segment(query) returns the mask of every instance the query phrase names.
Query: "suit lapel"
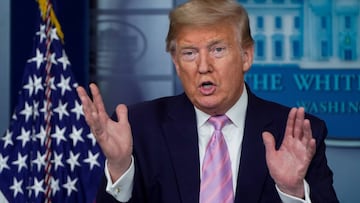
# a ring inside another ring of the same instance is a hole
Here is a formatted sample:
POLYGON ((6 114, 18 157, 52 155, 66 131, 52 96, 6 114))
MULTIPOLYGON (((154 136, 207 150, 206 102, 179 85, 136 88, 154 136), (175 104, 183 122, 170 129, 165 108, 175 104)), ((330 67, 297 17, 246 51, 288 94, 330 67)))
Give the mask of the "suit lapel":
MULTIPOLYGON (((199 154, 196 121, 196 116, 192 105, 185 95, 171 105, 167 121, 163 125, 165 139, 169 147, 169 150, 173 165, 181 198, 181 202, 199 202, 200 177, 199 154)), ((263 102, 248 91, 249 98, 246 117, 240 164, 235 197, 235 202, 258 202, 262 194, 264 184, 268 175, 268 170, 266 165, 265 150, 262 138, 262 132, 271 125, 271 121, 267 115, 266 107, 263 102)))
POLYGON ((199 200, 200 177, 199 156, 197 130, 195 113, 192 104, 184 95, 182 99, 172 105, 169 110, 169 119, 163 125, 165 139, 168 145, 171 158, 174 168, 178 186, 181 197, 181 202, 198 202, 199 200))
POLYGON ((248 92, 249 98, 246 116, 244 134, 242 146, 242 150, 239 169, 235 199, 235 202, 258 202, 262 194, 263 186, 268 175, 268 170, 266 164, 265 154, 265 150, 264 145, 262 139, 262 133, 264 129, 268 126, 271 121, 267 119, 266 113, 266 109, 261 109, 262 105, 259 104, 259 99, 254 96, 249 90, 248 92))

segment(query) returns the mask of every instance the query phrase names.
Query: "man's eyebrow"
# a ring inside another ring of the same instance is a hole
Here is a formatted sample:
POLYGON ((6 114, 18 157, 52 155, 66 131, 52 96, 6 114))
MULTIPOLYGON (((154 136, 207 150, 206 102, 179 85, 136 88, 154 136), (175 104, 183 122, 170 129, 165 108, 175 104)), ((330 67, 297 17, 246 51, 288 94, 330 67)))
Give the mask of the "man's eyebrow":
POLYGON ((207 46, 208 49, 214 46, 215 45, 219 44, 224 43, 224 40, 213 40, 215 41, 211 41, 207 46))
POLYGON ((184 45, 179 47, 181 49, 199 49, 193 45, 184 45))
MULTIPOLYGON (((216 40, 211 41, 207 44, 209 45, 206 45, 206 48, 209 49, 215 45, 225 43, 224 40, 220 39, 216 39, 216 40)), ((187 44, 189 45, 181 45, 180 44, 179 49, 193 49, 197 50, 201 48, 195 46, 191 44, 187 44)))

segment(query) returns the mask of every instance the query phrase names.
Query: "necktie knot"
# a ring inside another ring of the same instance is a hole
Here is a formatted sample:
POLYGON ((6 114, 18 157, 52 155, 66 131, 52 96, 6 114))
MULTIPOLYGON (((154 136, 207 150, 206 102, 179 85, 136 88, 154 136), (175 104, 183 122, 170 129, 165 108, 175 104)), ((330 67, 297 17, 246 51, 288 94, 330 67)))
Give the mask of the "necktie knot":
POLYGON ((229 120, 229 118, 225 115, 216 115, 218 116, 213 116, 208 119, 209 123, 213 125, 216 131, 217 130, 221 130, 224 126, 229 120))

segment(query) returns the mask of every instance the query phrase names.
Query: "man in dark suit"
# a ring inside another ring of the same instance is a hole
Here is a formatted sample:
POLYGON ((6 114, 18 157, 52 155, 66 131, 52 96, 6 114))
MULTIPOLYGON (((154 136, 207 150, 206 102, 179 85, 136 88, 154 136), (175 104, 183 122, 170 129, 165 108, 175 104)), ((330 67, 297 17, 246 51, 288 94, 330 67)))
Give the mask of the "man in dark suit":
POLYGON ((94 99, 92 101, 82 87, 77 88, 81 99, 86 119, 103 151, 107 158, 103 185, 99 189, 97 202, 149 202, 156 203, 169 202, 173 203, 212 202, 232 202, 266 202, 270 203, 283 202, 338 202, 332 183, 332 173, 327 165, 324 140, 327 134, 325 123, 321 120, 305 113, 303 108, 290 108, 256 97, 244 81, 244 74, 250 69, 253 59, 253 40, 251 36, 247 14, 243 7, 232 0, 192 0, 174 9, 170 14, 170 26, 167 38, 167 50, 171 55, 178 75, 185 90, 185 94, 148 101, 132 106, 119 105, 116 109, 116 118, 110 119, 105 110, 99 90, 94 84, 89 85, 94 99), (226 167, 215 170, 209 172, 207 168, 212 161, 205 161, 214 129, 210 120, 220 115, 226 118, 225 125, 220 131, 221 136, 226 145, 226 161, 229 174, 220 184, 204 195, 207 187, 213 180, 205 173, 212 173, 210 177, 219 177, 226 167), (229 183, 231 187, 225 198, 215 197, 226 190, 223 186, 229 183))

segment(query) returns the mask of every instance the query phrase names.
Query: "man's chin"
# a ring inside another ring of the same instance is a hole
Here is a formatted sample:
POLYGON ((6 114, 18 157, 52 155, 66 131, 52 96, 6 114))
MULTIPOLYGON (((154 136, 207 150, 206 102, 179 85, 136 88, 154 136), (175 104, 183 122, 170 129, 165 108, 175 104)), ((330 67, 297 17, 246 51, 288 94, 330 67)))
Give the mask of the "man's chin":
POLYGON ((221 107, 221 102, 215 100, 210 98, 200 98, 202 99, 195 103, 198 105, 195 105, 197 108, 206 113, 211 115, 223 113, 222 111, 221 113, 222 105, 221 107))

